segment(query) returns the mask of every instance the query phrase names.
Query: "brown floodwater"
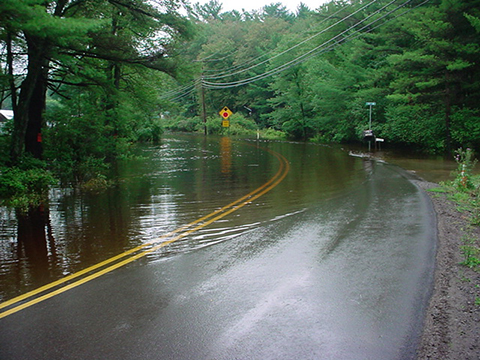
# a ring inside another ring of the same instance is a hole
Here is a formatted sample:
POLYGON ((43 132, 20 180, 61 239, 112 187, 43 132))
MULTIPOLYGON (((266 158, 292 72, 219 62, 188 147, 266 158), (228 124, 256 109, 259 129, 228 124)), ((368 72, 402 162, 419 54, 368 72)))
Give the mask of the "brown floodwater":
POLYGON ((114 186, 102 193, 88 193, 70 189, 55 188, 50 191, 48 204, 24 214, 5 207, 0 208, 0 301, 6 300, 73 273, 137 246, 146 243, 199 218, 243 196, 272 178, 279 167, 278 160, 266 150, 270 149, 282 154, 291 165, 290 173, 280 185, 279 189, 260 198, 259 203, 233 215, 227 226, 220 221, 200 231, 183 241, 150 255, 150 258, 166 257, 222 242, 254 229, 258 223, 297 213, 320 201, 344 194, 365 181, 371 170, 370 157, 398 165, 430 181, 436 182, 450 179, 456 163, 439 157, 408 156, 392 151, 379 151, 367 155, 364 149, 349 149, 341 147, 289 142, 240 141, 225 137, 207 137, 192 135, 168 135, 157 145, 138 146, 137 156, 120 164, 114 170, 114 186), (255 211, 259 205, 263 211, 255 211))
POLYGON ((413 157, 387 150, 366 154, 364 149, 289 142, 250 141, 190 135, 168 135, 158 145, 138 146, 137 156, 112 168, 114 185, 105 192, 89 193, 60 188, 51 190, 48 203, 26 214, 0 208, 0 359, 62 358, 67 359, 215 359, 414 359, 432 285, 436 246, 435 214, 429 196, 419 188, 416 174, 430 180, 447 180, 455 164, 442 159, 413 157))

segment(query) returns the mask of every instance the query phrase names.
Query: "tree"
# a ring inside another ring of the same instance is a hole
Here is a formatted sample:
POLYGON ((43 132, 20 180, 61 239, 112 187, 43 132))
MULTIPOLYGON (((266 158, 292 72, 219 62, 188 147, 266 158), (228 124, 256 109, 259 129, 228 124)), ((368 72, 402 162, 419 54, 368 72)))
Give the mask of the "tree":
POLYGON ((287 36, 283 36, 275 54, 269 62, 269 71, 276 71, 279 69, 283 70, 272 77, 270 87, 274 94, 268 101, 273 109, 271 113, 265 115, 276 128, 285 131, 290 138, 306 140, 315 134, 314 117, 310 94, 307 83, 308 62, 296 63, 297 59, 315 46, 310 42, 302 43, 297 34, 308 34, 312 25, 310 17, 305 19, 298 19, 293 26, 294 30, 287 36))
POLYGON ((41 145, 39 137, 42 119, 42 114, 45 108, 45 98, 47 86, 47 79, 53 39, 57 38, 70 38, 74 34, 85 33, 96 25, 89 22, 82 23, 71 19, 62 22, 59 17, 65 5, 64 3, 54 4, 47 9, 46 5, 38 1, 17 1, 7 0, 1 4, 2 29, 3 37, 6 44, 7 53, 6 57, 8 65, 13 109, 15 114, 15 118, 11 149, 11 159, 14 164, 23 152, 24 148, 35 156, 40 158, 41 150, 41 145), (15 59, 12 49, 15 45, 18 49, 26 54, 27 67, 25 76, 19 87, 20 91, 18 96, 13 72, 15 59))
POLYGON ((438 109, 442 109, 443 119, 440 124, 432 124, 432 128, 444 132, 442 137, 443 143, 436 148, 444 148, 450 153, 454 143, 458 143, 460 137, 453 138, 454 129, 460 130, 463 126, 459 121, 470 124, 472 112, 465 110, 474 108, 478 109, 477 99, 480 94, 479 62, 478 33, 465 16, 478 14, 480 4, 477 0, 468 2, 453 0, 444 0, 438 5, 423 8, 400 20, 402 31, 408 35, 410 39, 409 46, 400 54, 389 56, 389 61, 397 75, 390 84, 393 94, 389 97, 394 107, 417 107, 419 111, 427 116, 424 122, 433 118, 438 119, 438 109), (453 114, 460 111, 467 117, 461 119, 453 114), (430 110, 425 111, 426 105, 430 110))
POLYGON ((288 11, 288 9, 279 2, 277 3, 272 3, 268 5, 265 5, 262 10, 262 18, 266 19, 267 18, 276 18, 281 19, 285 21, 291 22, 295 20, 295 15, 288 11))
MULTIPOLYGON (((291 136, 304 139, 317 135, 325 141, 358 141, 362 132, 368 125, 368 109, 364 103, 375 100, 373 127, 377 136, 386 138, 388 142, 412 146, 436 153, 460 144, 480 147, 480 134, 478 98, 480 94, 478 31, 480 27, 480 1, 438 0, 424 4, 418 1, 400 4, 383 0, 372 2, 334 0, 311 12, 300 4, 296 16, 287 12, 281 4, 275 3, 248 14, 221 13, 217 6, 212 8, 213 14, 198 22, 201 27, 200 36, 189 50, 189 59, 203 65, 203 83, 208 85, 205 95, 207 112, 215 115, 220 107, 227 105, 235 112, 254 110, 251 114, 260 127, 276 127, 288 132, 291 136)), ((188 114, 198 114, 198 105, 194 104, 191 97, 181 97, 189 110, 188 114)))
POLYGON ((210 0, 210 1, 202 5, 199 3, 195 3, 193 6, 193 10, 190 10, 190 15, 194 17, 198 20, 207 21, 217 20, 221 20, 221 13, 223 5, 216 0, 210 0))
MULTIPOLYGON (((189 60, 193 63, 198 65, 198 78, 202 77, 207 84, 204 90, 205 99, 204 103, 208 114, 216 115, 223 106, 227 106, 235 112, 240 112, 255 119, 257 123, 263 125, 260 115, 272 110, 265 100, 272 95, 268 85, 269 79, 250 82, 248 86, 237 86, 236 82, 263 74, 267 70, 268 60, 284 32, 288 30, 289 24, 284 20, 274 17, 269 17, 262 20, 255 14, 248 14, 244 12, 242 16, 231 16, 231 13, 222 13, 220 19, 209 18, 206 22, 199 22, 197 36, 191 43, 187 51, 189 60), (217 89, 216 83, 220 84, 217 89)), ((199 116, 200 108, 189 95, 180 99, 188 109, 188 115, 199 116)))
MULTIPOLYGON (((188 23, 176 13, 174 3, 166 4, 164 13, 143 0, 52 0, 48 1, 34 0, 5 0, 0 6, 0 14, 2 18, 2 39, 6 44, 7 53, 6 57, 10 69, 14 68, 14 62, 27 61, 26 71, 22 75, 17 98, 17 85, 11 80, 11 94, 15 116, 11 150, 11 163, 18 162, 24 151, 38 158, 42 157, 41 131, 44 124, 43 114, 45 109, 47 87, 59 92, 62 84, 85 85, 95 83, 104 87, 110 82, 114 89, 118 87, 121 74, 120 65, 143 66, 173 74, 177 66, 167 55, 172 49, 173 39, 188 32, 188 23), (106 79, 84 70, 95 67, 110 69, 106 79), (12 44, 19 49, 17 57, 10 51, 12 44)), ((9 73, 10 80, 14 77, 13 69, 9 73)), ((113 95, 108 102, 111 108, 113 95)))

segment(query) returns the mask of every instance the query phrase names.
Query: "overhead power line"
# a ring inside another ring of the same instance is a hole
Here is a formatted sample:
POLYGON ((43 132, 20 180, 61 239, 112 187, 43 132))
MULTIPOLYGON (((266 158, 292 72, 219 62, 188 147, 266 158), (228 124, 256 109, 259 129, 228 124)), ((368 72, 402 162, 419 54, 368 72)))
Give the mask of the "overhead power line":
MULTIPOLYGON (((304 40, 277 54, 267 59, 249 67, 245 69, 234 72, 226 72, 220 73, 215 75, 205 76, 205 79, 213 80, 227 77, 239 74, 250 70, 256 67, 269 62, 274 59, 285 54, 294 49, 304 44, 322 34, 341 23, 347 20, 355 15, 359 12, 362 11, 373 4, 379 0, 372 0, 371 2, 365 5, 353 12, 347 16, 339 20, 335 23, 325 28, 304 40)), ((344 7, 330 16, 322 22, 326 21, 332 18, 337 15, 344 7)))
POLYGON ((201 79, 196 79, 192 84, 183 86, 166 92, 160 96, 160 99, 168 99, 179 98, 183 97, 182 95, 191 93, 194 88, 201 83, 201 79))
MULTIPOLYGON (((198 79, 191 84, 169 92, 163 95, 162 98, 169 98, 173 100, 182 98, 192 93, 200 83, 203 88, 214 89, 224 89, 242 86, 261 80, 282 72, 307 60, 313 57, 332 50, 336 47, 348 41, 354 40, 403 15, 408 12, 429 2, 431 0, 426 0, 419 4, 410 8, 394 17, 387 18, 410 3, 415 0, 408 0, 397 6, 376 19, 369 21, 373 17, 385 11, 390 6, 394 4, 397 0, 393 0, 388 3, 338 34, 319 45, 305 52, 293 59, 260 74, 236 81, 226 82, 215 82, 207 80, 215 80, 243 73, 268 62, 292 50, 322 34, 352 17, 360 11, 361 11, 379 0, 374 0, 354 12, 344 17, 328 27, 320 31, 280 53, 247 68, 237 71, 240 65, 233 67, 228 70, 209 76, 203 76, 202 79, 198 79)), ((244 64, 261 59, 263 55, 244 63, 244 64)), ((334 13, 338 14, 340 10, 334 13)))
MULTIPOLYGON (((220 83, 218 82, 202 81, 203 86, 210 89, 222 89, 243 86, 279 73, 288 69, 322 53, 329 51, 343 43, 354 38, 357 38, 373 30, 372 25, 384 19, 408 4, 414 0, 409 0, 399 5, 394 9, 386 13, 386 14, 356 30, 352 33, 344 37, 341 37, 344 35, 394 3, 397 0, 392 0, 391 2, 369 15, 365 18, 330 39, 297 57, 296 58, 263 73, 244 79, 236 81, 220 83), (368 31, 362 32, 362 31, 368 28, 368 31)), ((394 19, 389 19, 375 26, 375 29, 394 19)), ((417 7, 425 4, 428 0, 416 6, 417 7)))
MULTIPOLYGON (((337 39, 341 39, 342 36, 354 29, 388 7, 398 0, 393 0, 382 7, 350 27, 333 37, 310 50, 285 63, 267 71, 261 74, 256 75, 252 77, 236 81, 220 83, 218 82, 212 82, 204 80, 202 82, 203 86, 213 89, 226 88, 241 86, 257 81, 281 72, 306 60, 313 54, 319 52, 324 48, 329 48, 326 46, 332 43, 336 46, 340 43, 337 39)), ((367 27, 376 22, 379 21, 389 15, 390 13, 387 14, 371 23, 367 24, 367 27)), ((404 6, 413 0, 408 0, 393 11, 395 11, 399 8, 404 6)), ((366 27, 365 25, 364 27, 354 32, 357 33, 366 27)))
MULTIPOLYGON (((164 93, 160 98, 174 100, 182 98, 192 93, 198 83, 203 81, 197 78, 193 84, 180 87, 164 93)), ((209 76, 204 76, 204 79, 214 80, 216 76, 230 76, 232 72, 237 70, 271 54, 275 50, 271 50, 270 52, 251 59, 241 64, 239 64, 217 73, 209 76)), ((284 51, 268 59, 241 71, 239 73, 252 69, 264 63, 266 63, 279 56, 284 54, 323 33, 327 30, 322 28, 322 30, 284 51)), ((211 60, 212 57, 220 53, 220 51, 218 51, 200 60, 195 60, 200 62, 207 61, 207 62, 220 61, 236 52, 235 51, 229 52, 224 58, 211 60)), ((318 25, 322 24, 333 18, 352 5, 348 4, 322 20, 318 25)), ((378 0, 374 0, 360 9, 355 12, 355 13, 365 8, 378 0)), ((345 20, 353 15, 352 13, 345 18, 341 19, 340 22, 345 20)), ((219 71, 217 70, 204 70, 205 72, 214 71, 219 71)))
MULTIPOLYGON (((328 29, 322 29, 321 31, 316 33, 308 38, 285 50, 278 54, 277 54, 246 69, 241 70, 237 72, 233 72, 235 71, 265 57, 269 55, 276 50, 272 50, 259 56, 246 61, 245 62, 223 70, 212 75, 210 75, 205 77, 209 79, 213 79, 225 77, 233 75, 247 71, 252 69, 288 52, 316 37, 325 32, 328 29)), ((353 5, 349 4, 341 8, 321 21, 317 26, 321 25, 336 16, 341 12, 353 5)), ((355 12, 362 10, 368 6, 372 3, 379 0, 375 0, 355 12)), ((209 70, 212 71, 219 71, 217 70, 209 70)), ((342 22, 345 18, 341 20, 342 22)), ((228 54, 231 55, 232 53, 228 54)))

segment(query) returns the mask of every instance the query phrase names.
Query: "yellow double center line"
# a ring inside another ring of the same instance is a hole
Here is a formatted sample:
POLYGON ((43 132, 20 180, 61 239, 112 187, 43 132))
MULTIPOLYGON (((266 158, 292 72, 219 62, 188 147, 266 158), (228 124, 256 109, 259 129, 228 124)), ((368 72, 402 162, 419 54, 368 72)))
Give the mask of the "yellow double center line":
POLYGON ((151 253, 209 225, 218 220, 230 214, 255 200, 269 191, 279 184, 285 177, 289 171, 289 164, 285 157, 280 154, 268 149, 263 149, 277 158, 280 163, 279 170, 271 179, 261 186, 253 191, 231 203, 211 213, 160 237, 149 243, 143 244, 85 269, 48 284, 0 304, 0 309, 7 309, 0 313, 0 318, 5 317, 83 284, 130 263, 151 253))

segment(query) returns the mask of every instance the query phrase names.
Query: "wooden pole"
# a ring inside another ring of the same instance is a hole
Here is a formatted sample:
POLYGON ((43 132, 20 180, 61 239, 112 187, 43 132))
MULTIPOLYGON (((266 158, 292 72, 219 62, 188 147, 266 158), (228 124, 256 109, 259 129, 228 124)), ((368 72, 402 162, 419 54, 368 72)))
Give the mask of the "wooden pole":
POLYGON ((203 118, 204 126, 204 134, 206 137, 207 133, 207 126, 206 121, 207 123, 206 114, 205 93, 205 89, 203 85, 203 74, 202 76, 202 80, 200 84, 201 98, 202 117, 203 118))

